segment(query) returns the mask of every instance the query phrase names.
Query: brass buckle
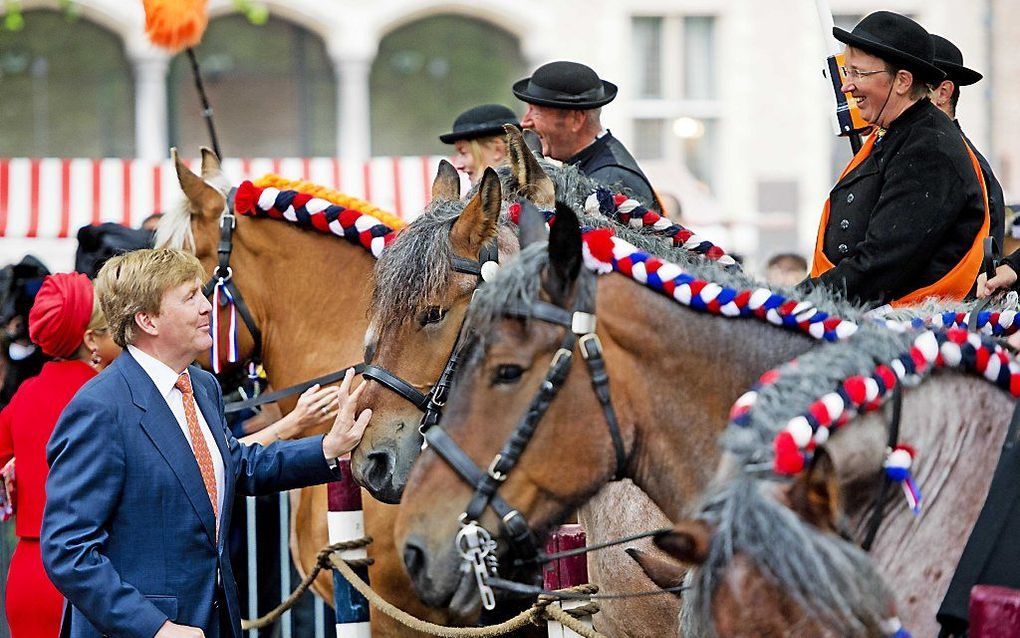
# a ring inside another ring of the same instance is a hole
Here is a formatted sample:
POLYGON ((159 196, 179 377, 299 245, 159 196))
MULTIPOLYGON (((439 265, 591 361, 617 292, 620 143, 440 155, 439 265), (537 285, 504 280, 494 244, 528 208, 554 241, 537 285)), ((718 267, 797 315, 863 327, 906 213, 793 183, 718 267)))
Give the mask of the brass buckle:
POLYGON ((586 342, 594 342, 596 351, 601 354, 602 352, 602 344, 596 333, 590 333, 582 336, 579 340, 580 351, 584 359, 589 360, 590 356, 586 347, 585 346, 586 342))

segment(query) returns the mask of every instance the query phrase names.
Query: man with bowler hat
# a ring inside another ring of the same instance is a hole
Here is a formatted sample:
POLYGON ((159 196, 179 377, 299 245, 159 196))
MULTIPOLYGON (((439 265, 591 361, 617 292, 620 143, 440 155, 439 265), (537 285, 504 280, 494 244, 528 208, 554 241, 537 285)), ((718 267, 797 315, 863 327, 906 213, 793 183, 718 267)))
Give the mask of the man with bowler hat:
POLYGON ((988 235, 989 219, 978 162, 951 121, 928 100, 929 85, 941 82, 946 74, 934 65, 934 46, 928 33, 909 17, 881 10, 867 16, 850 32, 835 27, 832 34, 846 45, 843 91, 853 95, 865 120, 874 128, 831 191, 820 221, 809 285, 824 285, 864 305, 909 305, 932 296, 961 299, 970 291, 978 275, 983 256, 983 238, 988 235))
POLYGON ((565 61, 556 61, 541 66, 529 77, 516 82, 511 89, 516 97, 529 105, 521 122, 524 127, 535 130, 542 139, 542 152, 546 156, 577 167, 580 172, 606 185, 619 186, 643 204, 661 210, 650 182, 623 144, 602 126, 600 119, 601 107, 613 100, 617 93, 617 86, 598 77, 594 70, 580 63, 565 61))
POLYGON ((964 66, 962 52, 952 42, 941 36, 932 34, 935 51, 934 65, 946 73, 946 77, 932 92, 930 98, 935 105, 952 119, 977 159, 983 176, 989 201, 990 221, 990 235, 995 239, 997 252, 1002 250, 1005 226, 1005 211, 1003 191, 988 162, 964 133, 956 116, 956 111, 961 92, 960 87, 973 85, 982 79, 982 74, 964 66))

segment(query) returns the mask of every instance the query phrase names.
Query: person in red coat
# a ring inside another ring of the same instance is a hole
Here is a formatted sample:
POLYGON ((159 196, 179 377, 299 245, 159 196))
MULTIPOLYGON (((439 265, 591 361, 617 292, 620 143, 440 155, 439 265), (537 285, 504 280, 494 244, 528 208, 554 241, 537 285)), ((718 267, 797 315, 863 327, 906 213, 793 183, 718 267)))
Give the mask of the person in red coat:
POLYGON ((110 336, 106 321, 94 295, 91 281, 81 273, 60 273, 45 278, 29 314, 29 334, 33 342, 54 359, 43 366, 40 374, 24 382, 0 415, 0 468, 14 463, 13 498, 17 516, 15 530, 19 540, 12 558, 6 588, 6 610, 12 638, 54 638, 58 636, 64 600, 47 576, 42 564, 39 541, 41 522, 46 497, 45 486, 48 470, 45 454, 47 443, 60 414, 79 388, 121 352, 110 336))

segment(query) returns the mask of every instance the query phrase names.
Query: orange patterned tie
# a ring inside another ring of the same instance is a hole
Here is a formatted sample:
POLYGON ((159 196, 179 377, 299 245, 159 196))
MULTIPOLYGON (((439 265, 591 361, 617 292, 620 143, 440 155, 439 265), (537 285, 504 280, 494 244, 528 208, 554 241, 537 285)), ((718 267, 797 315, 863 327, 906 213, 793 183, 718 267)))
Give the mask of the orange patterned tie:
POLYGON ((206 440, 199 426, 197 415, 197 410, 190 378, 187 373, 181 373, 174 386, 180 390, 183 396, 183 404, 193 449, 214 513, 218 518, 218 498, 214 466, 206 440))

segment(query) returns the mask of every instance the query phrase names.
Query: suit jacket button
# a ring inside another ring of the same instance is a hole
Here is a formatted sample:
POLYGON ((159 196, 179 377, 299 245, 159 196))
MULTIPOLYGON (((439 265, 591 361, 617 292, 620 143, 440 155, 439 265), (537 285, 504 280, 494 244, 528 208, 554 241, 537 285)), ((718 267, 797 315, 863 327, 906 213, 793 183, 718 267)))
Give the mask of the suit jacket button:
POLYGON ((837 249, 840 254, 844 255, 848 253, 849 249, 847 245, 843 243, 842 243, 838 245, 837 249))
POLYGON ((839 225, 842 230, 847 230, 850 226, 850 222, 849 220, 845 218, 841 220, 839 225))
POLYGON ((849 205, 850 204, 854 201, 854 194, 850 192, 847 196, 846 201, 849 205))

